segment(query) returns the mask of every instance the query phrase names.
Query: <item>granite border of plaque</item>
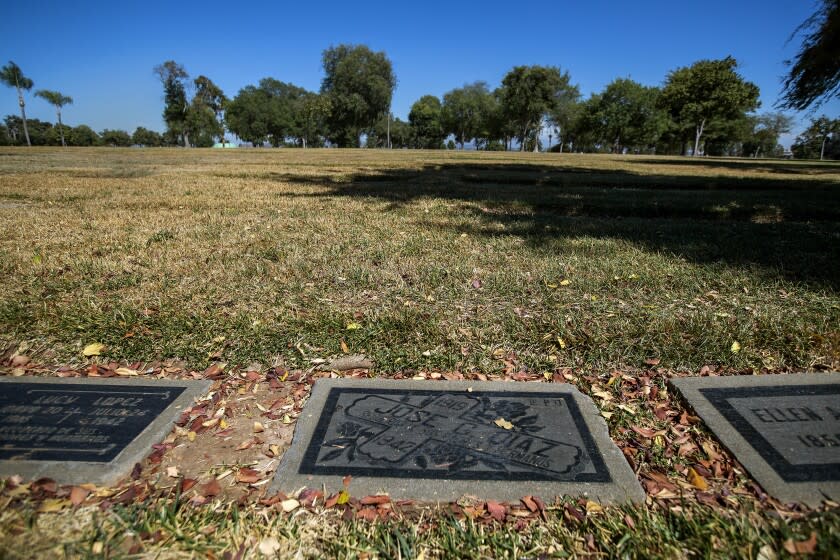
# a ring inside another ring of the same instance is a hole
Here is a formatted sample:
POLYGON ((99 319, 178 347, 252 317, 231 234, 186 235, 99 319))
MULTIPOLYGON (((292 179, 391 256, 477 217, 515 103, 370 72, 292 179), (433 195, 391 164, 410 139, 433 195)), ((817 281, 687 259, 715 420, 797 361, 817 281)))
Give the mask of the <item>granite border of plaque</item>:
MULTIPOLYGON (((840 379, 840 372, 809 374, 772 374, 757 376, 725 376, 672 378, 670 382, 713 433, 768 493, 784 503, 800 502, 816 507, 825 499, 840 500, 840 461, 834 458, 840 455, 840 446, 819 441, 820 445, 809 444, 807 439, 823 435, 797 433, 796 426, 818 426, 818 432, 827 425, 839 423, 834 415, 826 420, 825 413, 814 410, 828 402, 840 402, 840 379), (784 399, 798 399, 801 404, 804 397, 806 405, 784 407, 784 399), (764 398, 763 408, 750 408, 749 400, 764 398)), ((834 442, 840 441, 840 432, 828 434, 834 442)))
POLYGON ((291 447, 285 452, 269 491, 292 493, 304 487, 340 490, 345 475, 353 476, 348 490, 355 496, 387 493, 394 499, 412 499, 431 502, 453 501, 465 495, 486 499, 513 501, 530 494, 547 498, 564 495, 583 496, 605 503, 644 502, 645 493, 627 461, 610 437, 605 423, 593 401, 568 384, 323 378, 317 381, 297 423, 291 447), (511 420, 513 427, 498 426, 492 418, 511 420), (378 413, 393 406, 401 408, 384 416, 378 413), (545 419, 559 420, 556 425, 545 419))
MULTIPOLYGON (((206 393, 213 382, 203 380, 189 381, 157 379, 82 378, 33 377, 0 377, 0 390, 16 384, 59 385, 64 392, 93 392, 89 388, 115 386, 122 388, 144 388, 155 389, 155 397, 160 393, 162 401, 161 409, 147 425, 128 441, 121 441, 119 445, 109 444, 100 450, 80 449, 80 453, 86 460, 64 460, 60 458, 71 453, 64 447, 57 447, 54 451, 44 450, 41 444, 30 450, 29 455, 42 456, 38 459, 0 459, 0 476, 20 475, 27 479, 50 478, 61 484, 93 483, 99 485, 112 485, 129 475, 134 466, 152 452, 152 445, 161 442, 168 434, 181 413, 194 403, 195 398, 206 393), (159 389, 182 389, 174 396, 159 389), (102 460, 87 460, 98 453, 102 460), (122 443, 126 444, 120 449, 122 443)), ((113 408, 98 411, 105 416, 122 414, 119 409, 113 408)), ((54 401, 56 412, 63 403, 59 399, 54 401)), ((80 414, 71 410, 58 413, 80 414)), ((67 432, 81 428, 66 428, 67 432)), ((56 393, 57 388, 48 390, 56 393)), ((8 447, 2 451, 10 452, 8 447)), ((11 448, 16 452, 19 448, 11 448)))

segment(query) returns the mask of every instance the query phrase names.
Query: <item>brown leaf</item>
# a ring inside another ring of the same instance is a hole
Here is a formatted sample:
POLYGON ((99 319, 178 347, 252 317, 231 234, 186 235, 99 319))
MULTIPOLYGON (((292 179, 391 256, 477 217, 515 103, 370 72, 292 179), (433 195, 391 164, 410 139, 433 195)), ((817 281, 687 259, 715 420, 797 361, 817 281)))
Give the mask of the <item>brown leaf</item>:
POLYGON ((200 486, 199 491, 203 496, 208 497, 213 497, 221 494, 221 487, 217 479, 213 478, 209 482, 205 484, 200 486))
POLYGON ((323 499, 323 492, 315 489, 305 488, 307 489, 302 490, 298 496, 298 499, 303 505, 314 506, 317 500, 323 499))
POLYGON ((90 490, 85 489, 78 486, 74 486, 71 490, 70 495, 70 500, 73 506, 79 506, 87 497, 90 493, 90 490))
POLYGON ((631 429, 643 437, 648 438, 648 439, 652 438, 656 435, 656 431, 652 429, 648 428, 643 428, 635 426, 632 426, 631 429))
POLYGON ((650 366, 655 366, 659 365, 661 361, 660 358, 649 358, 645 360, 645 364, 646 364, 650 366))
POLYGON ((340 493, 335 493, 331 495, 325 500, 324 508, 331 508, 335 506, 338 502, 339 497, 340 493))
POLYGON ((471 283, 472 287, 476 289, 480 289, 481 288, 483 284, 481 280, 477 278, 473 279, 471 283))
POLYGON ((197 483, 197 479, 188 478, 186 478, 181 481, 181 490, 182 492, 186 492, 190 490, 197 483))
POLYGON ((373 495, 364 497, 360 501, 361 505, 378 505, 388 503, 391 501, 390 497, 386 495, 373 495))
POLYGON ((526 496, 522 498, 521 497, 521 501, 526 508, 532 513, 538 511, 539 508, 532 498, 531 496, 526 496))
POLYGON ((504 521, 506 513, 506 509, 505 506, 498 502, 490 500, 485 503, 485 507, 492 518, 500 522, 504 521))
POLYGON ((362 509, 355 513, 356 518, 371 522, 376 520, 378 516, 376 510, 367 508, 366 509, 362 509))
POLYGON ((342 480, 343 485, 345 489, 346 490, 349 486, 352 480, 352 476, 350 475, 346 475, 342 480))
POLYGON ((253 469, 247 468, 240 468, 236 475, 236 480, 241 483, 252 484, 259 481, 262 478, 259 472, 253 469))
POLYGON ((812 554, 815 550, 817 542, 817 534, 814 530, 811 534, 808 540, 802 541, 795 541, 791 538, 786 540, 783 545, 786 551, 792 554, 804 554, 802 555, 812 554))

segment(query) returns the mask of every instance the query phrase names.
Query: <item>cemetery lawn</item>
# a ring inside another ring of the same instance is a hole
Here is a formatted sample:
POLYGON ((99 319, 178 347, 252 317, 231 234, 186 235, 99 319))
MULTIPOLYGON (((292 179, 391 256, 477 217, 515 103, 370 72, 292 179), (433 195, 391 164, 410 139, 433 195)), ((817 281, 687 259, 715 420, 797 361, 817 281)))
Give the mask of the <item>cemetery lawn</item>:
POLYGON ((374 376, 572 382, 594 398, 649 494, 648 505, 618 508, 567 500, 534 512, 522 504, 505 508, 501 523, 487 504, 434 508, 406 505, 384 523, 365 521, 382 510, 354 503, 335 509, 297 507, 284 514, 279 503, 259 503, 259 486, 240 500, 210 499, 201 505, 144 475, 145 491, 70 510, 68 490, 0 483, 0 556, 119 556, 190 555, 258 557, 261 548, 284 557, 423 558, 524 558, 578 556, 783 558, 791 553, 840 554, 840 516, 835 503, 815 512, 786 506, 766 497, 666 388, 671 375, 840 370, 840 164, 829 162, 561 154, 340 150, 0 149, 0 373, 11 375, 114 371, 116 367, 189 377, 210 372, 223 392, 244 389, 247 369, 258 372, 260 389, 269 392, 268 373, 287 372, 303 386, 334 358, 365 354, 374 376), (96 356, 83 353, 94 342, 103 345, 96 356))

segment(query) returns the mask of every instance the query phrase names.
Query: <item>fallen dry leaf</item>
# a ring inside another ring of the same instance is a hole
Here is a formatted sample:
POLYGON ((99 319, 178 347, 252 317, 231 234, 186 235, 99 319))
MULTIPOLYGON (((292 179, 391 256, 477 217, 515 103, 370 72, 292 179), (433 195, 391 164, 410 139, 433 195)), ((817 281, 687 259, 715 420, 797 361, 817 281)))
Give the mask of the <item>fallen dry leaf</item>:
POLYGON ((70 501, 73 506, 79 506, 87 497, 91 493, 90 490, 78 486, 74 486, 71 490, 70 495, 70 501))
POLYGON ((253 428, 253 432, 256 433, 260 433, 264 431, 264 426, 259 422, 254 422, 253 428))
POLYGON ((84 356, 89 357, 95 356, 99 356, 104 349, 105 345, 101 343, 91 343, 84 347, 82 352, 84 356))
POLYGON ((287 513, 295 510, 300 506, 300 502, 295 499, 286 499, 288 500, 283 500, 280 504, 283 511, 287 513))
POLYGON ((501 417, 495 420, 494 423, 497 426, 507 430, 510 430, 514 427, 512 423, 508 421, 501 417))
POLYGON ((264 556, 274 556, 281 548, 281 543, 274 537, 266 537, 259 542, 258 548, 259 552, 264 556))
POLYGON ((503 505, 498 502, 490 500, 492 501, 487 501, 485 505, 488 512, 492 518, 500 522, 504 521, 506 513, 506 509, 504 505, 503 505))
POLYGON ((800 554, 804 555, 813 554, 815 550, 817 542, 817 532, 812 532, 808 540, 802 541, 795 541, 791 538, 786 540, 783 545, 786 551, 792 554, 800 554))
POLYGON ((218 481, 214 478, 207 483, 199 487, 200 494, 206 497, 213 497, 219 495, 221 492, 221 487, 218 481))
POLYGON ((262 478, 259 472, 253 469, 247 468, 242 468, 237 471, 236 478, 237 482, 251 484, 257 482, 262 478))
POLYGON ((694 469, 690 467, 688 473, 688 479, 690 483, 696 488, 700 490, 705 490, 708 488, 708 484, 704 477, 697 473, 694 469))

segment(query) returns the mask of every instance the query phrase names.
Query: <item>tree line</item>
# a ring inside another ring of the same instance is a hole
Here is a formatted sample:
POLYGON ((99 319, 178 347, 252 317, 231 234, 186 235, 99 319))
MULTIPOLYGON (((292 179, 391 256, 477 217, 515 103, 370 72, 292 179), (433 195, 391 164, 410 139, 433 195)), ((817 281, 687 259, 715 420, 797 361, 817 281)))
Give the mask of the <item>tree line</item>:
MULTIPOLYGON (((0 130, 0 142, 33 145, 127 145, 203 147, 226 141, 226 131, 253 145, 314 147, 463 148, 468 145, 481 150, 557 151, 713 155, 767 157, 783 155, 778 137, 791 131, 793 120, 782 112, 759 112, 759 88, 739 74, 736 59, 701 60, 667 73, 661 86, 648 86, 627 78, 618 78, 585 100, 567 72, 556 66, 516 66, 507 73, 495 89, 480 80, 448 91, 441 97, 426 94, 412 104, 407 121, 392 117, 390 107, 397 80, 389 57, 364 45, 337 45, 322 52, 324 77, 317 93, 269 76, 229 97, 204 74, 192 79, 184 67, 171 59, 153 68, 163 88, 165 133, 161 134, 140 127, 132 134, 119 130, 94 131, 85 125, 69 128, 61 122, 61 108, 74 100, 56 91, 40 90, 35 93, 57 109, 57 124, 26 119, 24 95, 34 84, 13 61, 0 70, 0 80, 17 91, 21 116, 7 116, 0 130)), ((799 28, 808 34, 785 82, 782 107, 800 110, 837 96, 840 65, 831 39, 840 25, 839 1, 824 0, 817 12, 799 28)), ((840 154, 840 119, 812 118, 808 127, 796 140, 791 150, 796 157, 837 158, 840 154)))

